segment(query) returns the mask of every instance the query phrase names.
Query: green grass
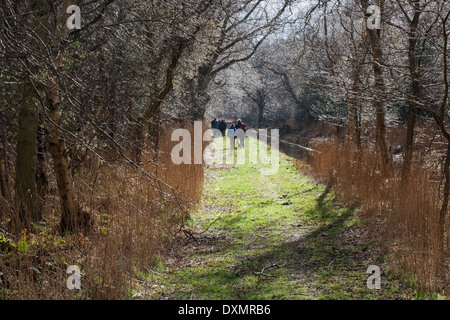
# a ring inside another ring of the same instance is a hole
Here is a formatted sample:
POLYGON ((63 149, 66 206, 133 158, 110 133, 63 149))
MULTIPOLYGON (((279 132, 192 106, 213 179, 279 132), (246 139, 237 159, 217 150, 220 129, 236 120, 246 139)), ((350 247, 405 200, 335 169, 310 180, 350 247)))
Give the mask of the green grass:
POLYGON ((332 189, 317 183, 297 170, 293 159, 281 154, 278 174, 267 176, 261 174, 262 165, 216 166, 208 167, 202 206, 197 212, 193 212, 189 228, 197 240, 181 239, 177 249, 178 254, 150 274, 140 276, 154 288, 147 293, 147 298, 154 299, 263 300, 281 299, 285 300, 308 299, 387 299, 410 298, 413 292, 383 272, 382 290, 370 291, 366 285, 368 267, 379 262, 372 252, 373 244, 359 236, 359 221, 355 216, 355 210, 338 202, 332 189))

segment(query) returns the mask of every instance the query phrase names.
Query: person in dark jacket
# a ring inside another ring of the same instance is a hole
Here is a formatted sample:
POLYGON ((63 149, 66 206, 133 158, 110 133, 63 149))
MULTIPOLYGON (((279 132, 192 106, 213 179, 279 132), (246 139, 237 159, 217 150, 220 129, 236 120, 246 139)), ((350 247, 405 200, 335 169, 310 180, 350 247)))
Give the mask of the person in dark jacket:
POLYGON ((223 137, 225 137, 226 136, 227 124, 225 121, 226 120, 221 120, 219 124, 219 129, 221 132, 223 137))
POLYGON ((211 128, 214 129, 218 129, 219 124, 219 120, 218 122, 217 118, 213 118, 215 119, 211 122, 211 128))
MULTIPOLYGON (((211 128, 215 130, 219 130, 219 127, 220 123, 217 119, 216 117, 211 123, 211 128)), ((214 131, 214 137, 216 137, 216 131, 214 131)))

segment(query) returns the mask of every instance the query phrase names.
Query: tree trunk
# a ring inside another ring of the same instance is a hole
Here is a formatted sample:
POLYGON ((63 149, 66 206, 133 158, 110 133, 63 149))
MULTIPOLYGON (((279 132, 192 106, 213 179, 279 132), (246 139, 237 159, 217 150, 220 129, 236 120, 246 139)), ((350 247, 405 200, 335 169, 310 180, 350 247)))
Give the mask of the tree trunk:
MULTIPOLYGON (((386 103, 385 98, 386 88, 383 69, 383 51, 382 51, 380 35, 381 35, 381 30, 373 29, 369 29, 367 26, 366 31, 372 52, 373 60, 373 68, 375 79, 374 89, 375 93, 376 125, 377 143, 383 167, 385 173, 390 173, 393 166, 392 156, 391 156, 387 134, 385 117, 386 111, 386 103)), ((363 8, 367 13, 368 4, 367 0, 362 0, 363 8)), ((383 7, 381 0, 380 7, 383 7)))
POLYGON ((263 103, 259 103, 258 106, 258 127, 261 128, 263 124, 264 118, 264 109, 265 107, 263 103))
MULTIPOLYGON (((48 182, 46 168, 46 159, 45 155, 47 151, 45 145, 45 134, 42 126, 39 124, 37 134, 37 159, 36 176, 37 192, 39 199, 39 208, 41 211, 45 204, 45 200, 48 192, 48 182)), ((42 119, 40 116, 40 123, 42 123, 42 119)))
POLYGON ((66 8, 73 4, 74 0, 63 0, 62 9, 54 35, 52 47, 53 69, 48 73, 46 91, 48 115, 50 119, 46 122, 47 139, 49 143, 49 149, 53 158, 54 166, 62 213, 60 224, 61 232, 71 232, 81 229, 86 222, 81 219, 80 211, 76 197, 70 167, 69 153, 66 144, 65 139, 60 130, 61 122, 61 117, 60 106, 61 102, 60 95, 60 86, 56 73, 64 66, 63 49, 60 43, 67 37, 67 32, 66 21, 70 15, 65 13, 66 8))
MULTIPOLYGON (((148 125, 147 131, 149 136, 149 141, 152 145, 155 151, 158 152, 159 146, 159 138, 161 127, 160 114, 161 116, 161 107, 164 100, 173 90, 175 74, 177 68, 180 62, 182 55, 188 44, 188 40, 177 36, 173 41, 173 46, 171 49, 171 58, 166 71, 165 84, 163 88, 150 104, 144 116, 144 120, 148 125)), ((144 131, 139 139, 144 139, 145 135, 144 131)), ((140 149, 136 157, 140 159, 140 149)))
POLYGON ((1 196, 12 204, 13 202, 10 189, 9 183, 7 159, 6 144, 6 137, 3 122, 0 115, 0 178, 1 196))
MULTIPOLYGON (((360 104, 358 100, 359 90, 360 75, 361 75, 363 61, 361 61, 362 57, 361 51, 358 51, 352 64, 352 84, 351 91, 348 97, 348 105, 349 109, 348 120, 348 124, 346 130, 346 141, 352 145, 356 146, 360 151, 361 147, 361 136, 360 123, 359 118, 360 104)), ((357 49, 360 50, 361 48, 357 49)))
POLYGON ((411 96, 408 100, 408 107, 409 111, 407 128, 406 147, 404 163, 402 169, 402 180, 406 182, 410 172, 414 151, 414 147, 415 129, 417 109, 416 103, 420 98, 420 92, 419 73, 417 69, 417 61, 416 63, 417 56, 416 52, 417 34, 417 27, 421 13, 419 5, 420 5, 420 1, 414 1, 415 9, 415 14, 413 20, 410 21, 408 55, 409 72, 411 84, 411 96))
MULTIPOLYGON (((18 211, 19 221, 19 225, 24 228, 28 228, 30 222, 36 223, 41 220, 41 214, 38 209, 37 202, 36 170, 37 148, 37 144, 38 112, 30 99, 25 98, 19 113, 19 122, 17 147, 16 168, 16 200, 18 211)), ((24 90, 24 95, 28 98, 31 94, 31 90, 24 90)))
POLYGON ((68 155, 68 150, 63 136, 59 128, 61 116, 59 106, 60 102, 59 93, 59 84, 50 76, 48 81, 47 96, 50 121, 47 121, 46 127, 47 131, 47 139, 49 143, 49 149, 53 158, 54 166, 62 213, 60 226, 62 232, 73 231, 81 227, 82 222, 79 218, 79 209, 75 194, 70 166, 70 161, 68 155))
POLYGON ((210 99, 208 92, 208 88, 211 80, 211 73, 213 69, 215 63, 210 62, 210 63, 199 68, 198 77, 197 88, 194 101, 193 108, 192 112, 194 120, 203 120, 206 110, 206 106, 210 99))
POLYGON ((78 203, 76 199, 70 167, 70 161, 68 157, 68 152, 65 141, 58 129, 52 123, 48 127, 48 133, 47 138, 49 142, 49 148, 53 158, 54 168, 60 200, 62 213, 60 225, 62 232, 70 231, 74 231, 80 228, 84 222, 80 218, 78 203))
POLYGON ((410 172, 411 168, 414 151, 415 128, 417 108, 411 103, 408 107, 409 111, 407 127, 406 146, 405 157, 404 162, 402 168, 402 181, 406 182, 410 172))

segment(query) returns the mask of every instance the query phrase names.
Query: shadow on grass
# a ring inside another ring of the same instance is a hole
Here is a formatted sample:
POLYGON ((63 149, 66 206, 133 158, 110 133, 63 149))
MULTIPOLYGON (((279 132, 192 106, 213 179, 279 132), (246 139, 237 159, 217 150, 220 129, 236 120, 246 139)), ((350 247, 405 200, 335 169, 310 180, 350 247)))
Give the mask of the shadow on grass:
POLYGON ((318 222, 319 226, 307 234, 293 241, 281 243, 277 246, 267 248, 269 252, 251 257, 246 257, 245 260, 254 262, 258 261, 257 267, 262 267, 273 264, 282 265, 286 263, 286 268, 291 268, 287 272, 298 272, 315 271, 329 268, 333 262, 335 267, 338 264, 347 263, 354 258, 354 253, 360 250, 354 244, 346 246, 343 242, 341 235, 346 229, 346 222, 352 218, 355 212, 355 209, 346 209, 336 210, 336 205, 326 200, 328 195, 331 191, 331 187, 327 187, 323 194, 317 199, 317 205, 312 209, 307 211, 304 215, 313 217, 318 222), (284 259, 284 261, 278 261, 284 259))
MULTIPOLYGON (((362 264, 355 258, 355 254, 359 249, 353 245, 345 245, 340 237, 346 228, 346 222, 352 218, 355 210, 350 209, 336 208, 336 204, 329 200, 328 196, 332 190, 329 185, 322 195, 317 198, 315 207, 307 211, 304 215, 316 220, 318 227, 302 237, 282 242, 274 241, 270 243, 264 238, 256 239, 252 250, 253 254, 245 253, 250 245, 236 244, 221 248, 219 254, 232 256, 231 261, 216 262, 200 270, 192 270, 186 275, 191 283, 194 296, 209 299, 290 299, 290 297, 298 297, 302 287, 308 287, 317 281, 321 282, 331 272, 343 276, 350 270, 363 270, 362 264), (284 283, 296 283, 288 288, 284 283)), ((234 229, 233 224, 238 223, 243 218, 242 214, 226 222, 230 228, 228 236, 234 240, 240 231, 234 229)), ((358 285, 364 284, 359 280, 358 285)))

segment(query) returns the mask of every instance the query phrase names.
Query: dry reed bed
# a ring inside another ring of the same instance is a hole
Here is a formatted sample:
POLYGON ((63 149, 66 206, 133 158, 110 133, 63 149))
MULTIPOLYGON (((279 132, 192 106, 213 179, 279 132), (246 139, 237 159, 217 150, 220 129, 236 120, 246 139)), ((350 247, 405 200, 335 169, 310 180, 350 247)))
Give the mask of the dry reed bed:
MULTIPOLYGON (((75 178, 75 186, 78 194, 78 198, 83 210, 90 213, 93 219, 92 230, 87 234, 59 235, 56 229, 59 217, 59 206, 57 196, 49 197, 46 204, 45 221, 31 230, 23 230, 21 235, 13 237, 15 243, 7 244, 8 240, 4 239, 5 249, 0 251, 0 299, 118 299, 129 298, 131 290, 136 282, 136 272, 145 270, 154 264, 187 217, 189 210, 194 208, 200 201, 203 185, 204 173, 202 165, 174 165, 171 160, 170 153, 175 143, 170 141, 172 129, 179 126, 175 125, 166 129, 160 138, 158 155, 151 151, 143 151, 141 167, 148 175, 138 171, 134 165, 123 161, 107 162, 101 161, 93 155, 86 159, 75 178), (71 265, 79 265, 82 271, 82 290, 68 290, 66 286, 66 268, 71 265), (149 176, 158 178, 161 182, 156 181, 149 176)), ((192 126, 183 126, 192 132, 192 126)))
MULTIPOLYGON (((340 145, 336 139, 327 139, 314 142, 313 148, 319 152, 311 154, 310 160, 313 170, 317 176, 324 179, 328 183, 333 185, 345 202, 355 204, 361 207, 360 213, 365 219, 373 233, 372 237, 381 239, 382 251, 391 253, 395 264, 406 274, 412 275, 423 290, 438 291, 442 290, 442 285, 437 276, 437 263, 442 255, 437 250, 439 213, 441 202, 439 197, 440 191, 440 185, 436 178, 436 174, 425 169, 417 162, 413 166, 411 175, 406 184, 402 183, 398 169, 383 176, 379 160, 374 147, 365 146, 361 153, 355 148, 340 145)), ((447 253, 449 247, 447 241, 447 253)))

